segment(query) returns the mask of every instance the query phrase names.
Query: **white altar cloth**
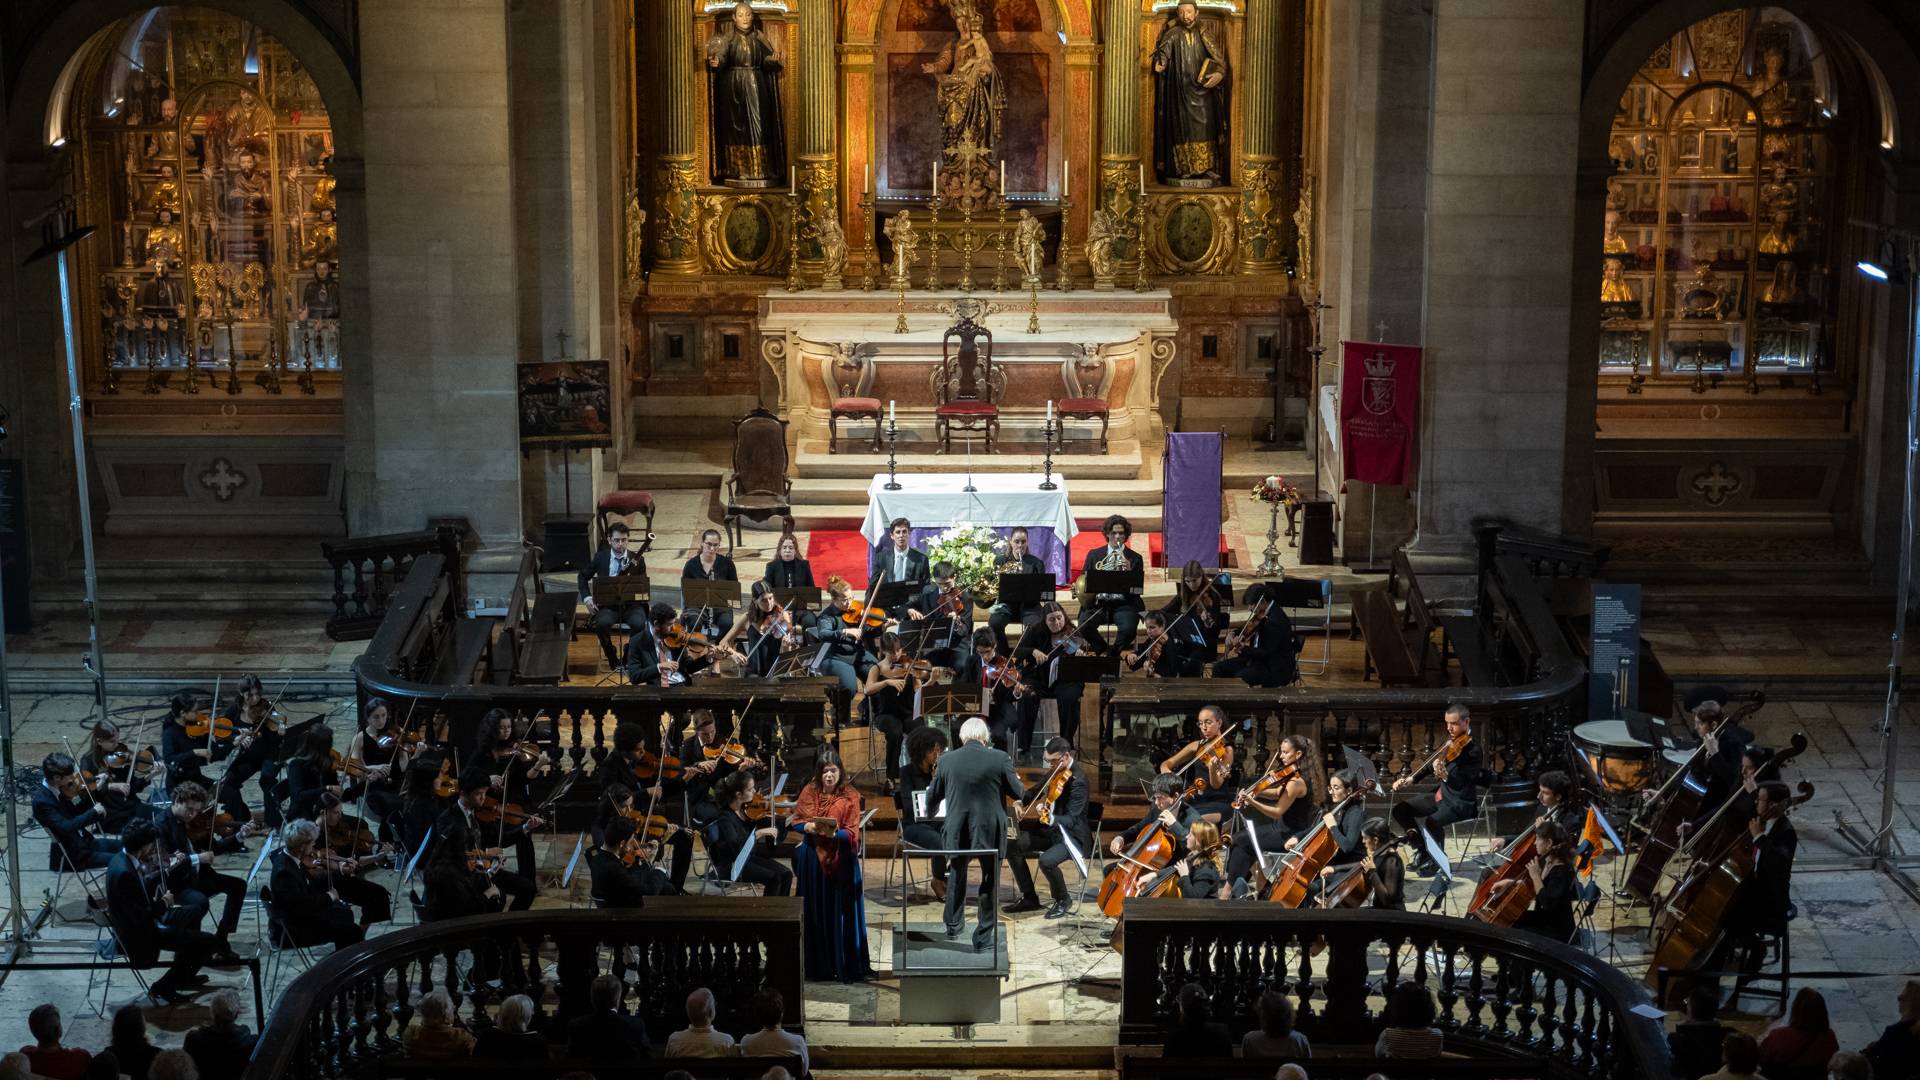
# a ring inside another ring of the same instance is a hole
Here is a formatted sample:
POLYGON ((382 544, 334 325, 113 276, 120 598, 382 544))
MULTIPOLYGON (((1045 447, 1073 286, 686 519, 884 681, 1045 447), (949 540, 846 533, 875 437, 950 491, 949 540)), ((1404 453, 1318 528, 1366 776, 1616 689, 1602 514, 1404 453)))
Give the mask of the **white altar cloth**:
POLYGON ((1055 491, 1038 490, 1040 479, 1029 474, 991 473, 974 475, 975 492, 965 493, 966 475, 905 474, 898 477, 902 490, 886 491, 887 475, 877 473, 869 485, 869 507, 860 532, 874 546, 885 540, 889 522, 901 516, 912 521, 916 531, 962 524, 975 524, 996 527, 1022 526, 1052 529, 1063 551, 1078 531, 1070 506, 1067 479, 1054 473, 1055 491))

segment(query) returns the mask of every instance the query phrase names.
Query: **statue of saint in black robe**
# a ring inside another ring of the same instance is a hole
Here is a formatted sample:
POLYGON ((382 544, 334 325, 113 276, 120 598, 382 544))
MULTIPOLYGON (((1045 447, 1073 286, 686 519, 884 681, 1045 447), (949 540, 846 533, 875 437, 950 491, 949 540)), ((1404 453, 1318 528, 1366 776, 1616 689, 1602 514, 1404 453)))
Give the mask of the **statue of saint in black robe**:
POLYGON ((1227 72, 1224 52, 1198 20, 1196 5, 1182 2, 1162 30, 1153 55, 1156 84, 1155 162, 1162 181, 1201 179, 1218 182, 1226 175, 1228 163, 1226 80, 1227 72))
POLYGON ((743 182, 740 186, 764 186, 784 180, 786 166, 779 94, 779 73, 783 64, 756 13, 744 2, 737 4, 728 27, 708 41, 705 52, 710 78, 712 139, 715 178, 722 182, 743 182))

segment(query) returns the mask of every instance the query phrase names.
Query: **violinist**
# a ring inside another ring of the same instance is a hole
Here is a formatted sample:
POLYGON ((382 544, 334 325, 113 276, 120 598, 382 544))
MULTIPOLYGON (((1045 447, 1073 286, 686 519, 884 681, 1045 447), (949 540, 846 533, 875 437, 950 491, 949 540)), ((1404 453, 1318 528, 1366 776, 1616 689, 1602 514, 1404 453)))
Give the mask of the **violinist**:
POLYGON ((607 781, 598 802, 588 830, 590 840, 595 848, 607 848, 606 831, 613 821, 623 818, 631 820, 636 813, 633 790, 617 775, 607 781))
MULTIPOLYGON (((997 568, 1000 573, 1039 574, 1047 572, 1045 564, 1029 551, 1029 529, 1024 526, 1016 526, 1008 534, 1008 549, 997 568)), ((1042 620, 1045 604, 1035 607, 1024 607, 1016 611, 1004 602, 993 604, 989 611, 989 626, 995 634, 998 647, 1002 653, 1012 651, 1005 628, 1017 618, 1023 626, 1023 636, 1042 620)))
POLYGON ((97 777, 94 787, 95 797, 102 809, 101 827, 104 831, 117 834, 137 814, 146 812, 140 798, 153 778, 154 763, 149 751, 145 774, 140 772, 139 751, 129 747, 122 739, 117 725, 109 719, 100 719, 91 729, 88 749, 82 753, 78 766, 81 772, 97 777))
POLYGON ((768 677, 785 646, 800 639, 791 619, 774 600, 772 588, 763 581, 754 581, 751 587, 751 598, 743 618, 735 622, 718 643, 718 651, 739 665, 742 676, 768 677))
POLYGON ((902 640, 895 633, 883 633, 875 644, 878 659, 868 668, 863 689, 870 725, 885 736, 885 772, 889 785, 897 782, 900 775, 903 744, 911 729, 920 726, 916 701, 920 683, 914 674, 902 640))
POLYGON ((1220 637, 1228 622, 1223 603, 1223 590, 1231 585, 1210 580, 1198 560, 1189 560, 1184 567, 1173 598, 1159 609, 1174 638, 1183 646, 1181 651, 1194 669, 1192 673, 1198 675, 1200 666, 1216 661, 1220 637))
POLYGON ((694 823, 710 821, 721 814, 724 804, 714 796, 718 782, 743 768, 759 765, 753 758, 745 758, 738 763, 726 761, 725 746, 719 738, 717 718, 711 709, 697 709, 692 712, 693 732, 682 743, 679 754, 691 818, 694 823))
POLYGON ((1521 914, 1514 924, 1515 929, 1529 930, 1563 943, 1570 942, 1576 927, 1573 906, 1578 889, 1573 863, 1571 833, 1557 822, 1549 820, 1536 825, 1535 838, 1536 855, 1525 868, 1535 891, 1532 907, 1521 914))
POLYGON ((358 798, 364 781, 352 779, 343 789, 341 775, 335 765, 332 730, 325 726, 315 726, 306 732, 299 752, 285 763, 285 785, 289 794, 289 812, 293 817, 311 820, 317 817, 319 799, 322 794, 331 793, 348 801, 358 798))
POLYGON ((651 862, 657 851, 657 843, 636 835, 635 822, 629 817, 618 817, 609 821, 605 834, 605 843, 599 845, 587 857, 596 907, 618 909, 636 909, 642 907, 646 897, 676 892, 662 872, 651 862))
POLYGON ((714 788, 714 797, 721 809, 718 815, 709 825, 710 853, 718 872, 738 882, 762 885, 766 896, 791 896, 794 873, 772 856, 778 836, 773 824, 755 825, 745 816, 745 806, 757 794, 753 774, 739 769, 728 775, 714 788), (733 871, 743 848, 750 845, 753 850, 739 870, 733 871))
POLYGON ((923 653, 938 666, 953 667, 957 663, 959 651, 972 634, 973 601, 971 595, 957 583, 955 567, 949 562, 941 561, 932 565, 932 581, 923 587, 907 608, 908 619, 923 625, 930 644, 923 653))
POLYGON ((445 810, 448 802, 436 789, 440 774, 440 764, 445 757, 422 756, 409 763, 402 786, 400 808, 397 818, 398 837, 410 861, 430 839, 430 835, 438 819, 445 810))
POLYGON ((808 588, 816 587, 809 562, 799 557, 796 537, 789 533, 781 536, 776 547, 776 557, 768 563, 762 580, 775 589, 808 588))
POLYGON ((609 760, 608 777, 601 802, 606 821, 610 824, 614 816, 609 807, 619 808, 621 792, 627 792, 626 806, 631 807, 643 800, 652 813, 666 817, 669 822, 681 827, 671 830, 664 841, 671 850, 670 882, 676 892, 683 888, 690 866, 693 844, 692 834, 688 830, 688 802, 683 776, 669 778, 661 774, 669 770, 663 764, 664 728, 629 722, 616 725, 613 741, 614 754, 609 760), (628 784, 645 785, 628 790, 628 784))
MULTIPOLYGON (((1436 849, 1443 843, 1442 826, 1473 818, 1478 811, 1478 787, 1485 777, 1481 747, 1472 737, 1470 711, 1464 704, 1454 703, 1445 710, 1445 730, 1450 742, 1417 772, 1395 779, 1391 790, 1400 791, 1432 774, 1440 782, 1431 796, 1420 796, 1399 802, 1392 808, 1392 820, 1404 831, 1411 834, 1418 823, 1436 849)), ((1421 837, 1415 835, 1410 843, 1415 853, 1414 870, 1428 877, 1439 870, 1421 837)))
POLYGON ((1296 659, 1301 643, 1293 634, 1289 618, 1265 583, 1254 583, 1243 594, 1243 606, 1249 611, 1248 620, 1227 648, 1238 653, 1214 664, 1213 675, 1222 678, 1240 678, 1249 686, 1275 688, 1289 685, 1298 680, 1296 659))
MULTIPOLYGON (((526 825, 505 827, 500 822, 486 823, 478 819, 481 801, 490 796, 493 782, 483 765, 461 772, 458 782, 459 791, 455 803, 442 813, 434 828, 435 839, 433 858, 467 871, 468 855, 478 851, 493 857, 496 863, 504 843, 515 842, 526 832, 526 825)), ((474 895, 484 897, 491 887, 510 898, 509 910, 528 910, 538 891, 533 878, 499 868, 483 872, 490 888, 476 888, 474 895)), ((453 911, 444 916, 476 914, 485 909, 453 911)), ((436 904, 430 879, 428 902, 430 908, 436 904)), ((463 889, 458 897, 451 898, 458 907, 467 893, 463 889)))
MULTIPOLYGON (((502 708, 494 708, 484 716, 479 726, 479 742, 472 766, 488 772, 491 787, 490 797, 498 799, 503 805, 528 809, 536 804, 530 782, 551 770, 551 762, 546 752, 530 740, 519 738, 516 723, 511 713, 502 708)), ((546 823, 538 815, 530 815, 520 828, 509 828, 505 836, 514 845, 519 874, 531 882, 536 876, 537 862, 532 833, 546 823)))
POLYGON ((104 810, 89 794, 72 757, 64 752, 55 752, 44 757, 42 765, 43 782, 32 791, 32 816, 46 832, 51 842, 48 850, 49 870, 92 870, 106 867, 122 846, 119 841, 95 835, 93 829, 104 815, 104 810))
MULTIPOLYGON (((1536 779, 1538 812, 1534 821, 1535 827, 1551 821, 1572 836, 1577 836, 1585 821, 1585 808, 1579 801, 1572 777, 1562 770, 1545 770, 1536 779)), ((1489 850, 1498 851, 1507 846, 1512 837, 1496 837, 1490 843, 1489 850)))
POLYGON ((392 895, 386 888, 359 875, 388 861, 384 853, 372 851, 349 854, 359 848, 358 835, 364 824, 348 818, 343 803, 330 793, 320 799, 320 817, 315 823, 319 829, 321 850, 330 850, 341 857, 327 861, 331 871, 329 884, 340 899, 361 910, 360 925, 363 929, 391 918, 392 895))
POLYGON ((507 901, 503 886, 507 883, 498 880, 506 871, 491 873, 472 864, 463 843, 449 844, 436 842, 427 857, 421 874, 424 884, 423 922, 502 912, 507 901))
POLYGON ((1041 702, 1051 700, 1056 703, 1059 735, 1070 744, 1076 743, 1084 684, 1058 679, 1061 657, 1084 655, 1090 647, 1075 631, 1065 609, 1055 601, 1042 603, 1040 621, 1024 631, 1012 655, 1025 671, 1024 682, 1036 692, 1020 700, 1020 740, 1023 747, 1031 745, 1041 702))
POLYGON ((211 731, 196 738, 187 732, 187 721, 199 719, 196 696, 191 691, 181 691, 170 698, 168 715, 162 724, 161 745, 161 759, 173 784, 186 779, 212 789, 213 783, 203 774, 205 765, 223 760, 233 751, 232 739, 213 739, 211 731))
POLYGON ((1050 786, 1033 791, 1034 803, 1051 798, 1051 824, 1043 823, 1037 815, 1026 812, 1031 808, 1016 802, 1013 810, 1020 827, 1018 836, 1008 853, 1008 862, 1021 897, 1004 910, 1009 915, 1041 909, 1027 858, 1035 856, 1049 887, 1051 902, 1044 917, 1051 920, 1065 917, 1073 907, 1061 866, 1072 858, 1072 851, 1089 852, 1092 843, 1088 817, 1089 788, 1086 780, 1078 771, 1071 742, 1056 736, 1046 743, 1045 760, 1050 786))
POLYGON ((340 949, 364 940, 366 924, 355 919, 352 910, 336 889, 343 880, 332 873, 318 844, 320 827, 311 820, 296 819, 287 826, 282 849, 272 853, 269 911, 276 934, 293 946, 308 946, 328 942, 340 949))
POLYGON ((655 601, 652 606, 645 630, 637 630, 630 636, 625 657, 625 670, 629 683, 635 685, 664 685, 677 675, 683 679, 691 677, 710 663, 711 655, 687 656, 685 647, 674 649, 665 644, 678 615, 670 605, 655 601))
POLYGON ((405 772, 409 756, 405 743, 406 732, 397 731, 387 701, 375 696, 366 702, 364 725, 349 742, 347 757, 363 764, 364 801, 367 812, 377 823, 381 840, 394 839, 393 819, 399 812, 401 804, 400 781, 405 772))
POLYGON ((889 544, 875 553, 870 568, 870 579, 876 581, 925 583, 929 576, 929 561, 926 554, 911 547, 912 527, 910 521, 904 517, 896 517, 888 526, 889 544))
POLYGON ((834 575, 828 579, 826 603, 814 619, 807 637, 812 644, 823 647, 814 667, 818 674, 837 679, 844 696, 835 700, 840 722, 845 725, 847 702, 860 688, 859 675, 865 661, 862 646, 863 632, 861 626, 849 624, 846 620, 852 601, 850 584, 842 577, 834 575))
POLYGON ((1198 657, 1190 655, 1191 645, 1169 636, 1166 617, 1158 611, 1150 611, 1142 616, 1137 647, 1123 650, 1121 654, 1123 673, 1147 672, 1154 677, 1167 678, 1198 676, 1202 673, 1198 657))
POLYGON ((1202 820, 1194 823, 1190 832, 1188 854, 1176 862, 1175 867, 1181 879, 1181 897, 1188 899, 1227 899, 1219 849, 1221 845, 1220 831, 1215 824, 1202 820))
POLYGON ((1202 820, 1192 806, 1182 803, 1180 799, 1182 785, 1178 777, 1164 773, 1155 777, 1151 789, 1153 812, 1116 836, 1109 845, 1110 854, 1120 857, 1147 826, 1156 821, 1168 827, 1175 839, 1175 859, 1186 854, 1192 826, 1202 820))
POLYGON ((644 576, 646 572, 644 556, 630 549, 631 529, 623 522, 614 522, 606 529, 607 545, 595 553, 590 563, 580 571, 578 583, 581 602, 586 608, 610 669, 621 667, 612 644, 611 631, 617 625, 636 632, 647 624, 648 606, 638 600, 603 609, 594 601, 592 585, 595 580, 628 576, 644 576))
MULTIPOLYGON (((1102 594, 1092 597, 1091 605, 1083 604, 1082 613, 1087 622, 1087 633, 1097 652, 1106 652, 1106 642, 1093 627, 1111 622, 1115 629, 1114 651, 1125 651, 1135 640, 1144 603, 1139 595, 1102 594)), ((1102 531, 1108 541, 1106 546, 1089 550, 1083 563, 1082 574, 1094 570, 1135 570, 1144 572, 1144 561, 1141 555, 1126 547, 1131 535, 1131 524, 1123 515, 1114 514, 1105 519, 1102 531)))
POLYGON ((972 654, 963 659, 955 671, 954 682, 981 686, 986 717, 995 748, 1008 751, 1010 737, 1019 721, 1020 699, 1032 693, 1017 676, 1017 669, 1010 658, 1000 654, 991 630, 984 628, 974 633, 972 654))
POLYGON ((206 981, 199 971, 219 946, 214 936, 198 929, 207 909, 202 905, 180 905, 165 886, 165 867, 158 835, 150 822, 137 818, 129 823, 123 835, 124 849, 108 861, 105 887, 107 912, 115 934, 131 962, 144 968, 156 965, 162 950, 174 953, 170 967, 149 987, 148 998, 158 1007, 185 1003, 206 981))
MULTIPOLYGON (((931 724, 916 728, 906 739, 906 760, 901 769, 901 780, 894 794, 899 817, 899 836, 906 844, 925 849, 943 848, 937 805, 928 805, 924 816, 916 810, 914 794, 926 790, 931 784, 939 759, 950 744, 946 732, 931 724)), ((945 856, 931 856, 931 886, 937 898, 945 900, 947 861, 945 856)))
POLYGON ((248 779, 258 776, 266 824, 277 829, 283 819, 277 791, 283 740, 280 723, 283 718, 266 696, 259 676, 249 673, 240 678, 234 699, 223 715, 235 728, 234 755, 219 783, 217 794, 224 810, 238 820, 249 820, 251 811, 241 789, 248 779))
POLYGON ((171 806, 153 816, 153 823, 167 857, 167 886, 181 904, 199 904, 210 910, 211 899, 217 895, 225 897, 222 915, 216 927, 219 953, 231 958, 230 936, 237 930, 242 913, 248 883, 242 878, 217 872, 212 866, 213 856, 246 852, 241 834, 208 828, 206 844, 194 843, 192 823, 199 817, 216 813, 206 788, 194 782, 186 781, 174 785, 171 806))
MULTIPOLYGON (((730 557, 720 553, 721 533, 709 527, 701 533, 699 547, 695 555, 686 562, 681 578, 699 581, 738 581, 737 571, 730 557)), ((717 636, 725 634, 731 627, 734 620, 731 607, 724 607, 700 612, 697 622, 687 622, 689 630, 705 630, 717 636)))
POLYGON ((1235 799, 1234 782, 1237 776, 1235 752, 1228 730, 1229 724, 1223 708, 1209 704, 1199 711, 1198 722, 1199 736, 1161 763, 1158 773, 1173 776, 1184 788, 1194 777, 1181 778, 1182 774, 1193 773, 1203 780, 1200 793, 1189 800, 1189 807, 1199 815, 1217 823, 1233 812, 1235 799))
POLYGON ((1311 758, 1311 742, 1304 736, 1290 733, 1281 740, 1273 772, 1289 778, 1260 794, 1247 789, 1238 792, 1230 805, 1244 817, 1248 826, 1237 830, 1227 858, 1227 877, 1236 896, 1246 893, 1254 869, 1263 870, 1258 855, 1273 859, 1287 851, 1289 844, 1311 828, 1315 818, 1310 777, 1318 763, 1311 758))

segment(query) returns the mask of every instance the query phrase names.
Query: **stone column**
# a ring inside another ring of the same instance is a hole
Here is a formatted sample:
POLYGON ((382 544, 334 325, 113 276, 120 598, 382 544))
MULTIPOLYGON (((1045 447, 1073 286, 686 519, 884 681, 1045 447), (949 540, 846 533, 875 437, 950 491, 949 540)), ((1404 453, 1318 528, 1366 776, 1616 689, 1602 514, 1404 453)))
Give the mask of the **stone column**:
MULTIPOLYGON (((1291 68, 1283 60, 1283 44, 1288 5, 1276 0, 1248 5, 1245 28, 1245 59, 1240 68, 1238 92, 1243 94, 1243 164, 1242 169, 1241 272, 1250 274, 1271 273, 1281 271, 1288 233, 1287 223, 1293 209, 1285 204, 1286 170, 1282 155, 1282 75, 1291 68)), ((1289 103, 1298 99, 1289 93, 1284 100, 1289 103)))
MULTIPOLYGON (((1086 210, 1089 220, 1096 209, 1107 209, 1124 221, 1137 196, 1141 159, 1139 146, 1141 58, 1140 15, 1137 5, 1115 1, 1104 4, 1100 176, 1098 196, 1086 210)), ((1112 281, 1095 281, 1095 288, 1112 288, 1112 281)), ((1115 244, 1116 256, 1125 248, 1124 240, 1115 244)))
POLYGON ((1427 321, 1417 550, 1442 552, 1468 548, 1472 519, 1489 515, 1553 533, 1561 526, 1568 364, 1592 364, 1591 354, 1569 357, 1584 4, 1579 0, 1435 0, 1435 66, 1429 200, 1429 259, 1424 290, 1427 321))
POLYGON ((649 8, 657 19, 653 35, 656 45, 652 86, 659 94, 664 113, 661 125, 661 148, 656 162, 655 211, 649 227, 655 238, 654 272, 664 274, 696 274, 701 268, 697 237, 698 210, 696 162, 697 134, 696 96, 702 83, 696 67, 692 5, 676 0, 649 8))
POLYGON ((797 165, 802 198, 802 222, 807 231, 802 238, 803 261, 817 261, 820 252, 813 236, 814 223, 825 217, 839 217, 838 181, 834 137, 838 116, 837 108, 833 0, 804 0, 800 7, 798 72, 799 128, 797 165))

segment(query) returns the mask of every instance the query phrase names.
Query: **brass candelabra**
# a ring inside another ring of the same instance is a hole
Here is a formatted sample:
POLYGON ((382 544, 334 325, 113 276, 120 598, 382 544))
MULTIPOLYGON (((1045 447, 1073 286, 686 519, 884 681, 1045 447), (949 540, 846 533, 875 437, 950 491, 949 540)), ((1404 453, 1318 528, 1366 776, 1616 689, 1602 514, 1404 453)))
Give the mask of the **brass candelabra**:
POLYGON ((1007 288, 1007 259, 1009 246, 1007 231, 1007 201, 1003 191, 997 199, 997 221, 994 242, 996 266, 993 284, 994 292, 1004 292, 1007 288))
POLYGON ((863 216, 863 230, 865 234, 862 253, 863 263, 860 286, 863 291, 873 291, 876 286, 875 272, 878 256, 876 239, 879 223, 873 191, 863 191, 859 207, 863 216))
POLYGON ((313 350, 316 323, 310 320, 306 324, 306 330, 303 336, 303 367, 296 383, 302 394, 313 395, 316 391, 314 375, 313 350))
POLYGON ((1132 233, 1131 239, 1136 270, 1134 286, 1135 291, 1144 292, 1152 289, 1148 274, 1148 255, 1144 238, 1145 210, 1145 199, 1143 195, 1134 200, 1129 216, 1132 233))
POLYGON ((800 274, 799 253, 801 223, 800 216, 800 202, 797 190, 790 190, 788 194, 789 211, 788 265, 785 286, 788 292, 797 292, 803 290, 804 284, 800 274))
POLYGON ((1072 205, 1068 191, 1063 183, 1059 201, 1060 219, 1060 237, 1056 251, 1057 270, 1056 279, 1056 288, 1063 293, 1070 291, 1072 285, 1069 263, 1070 210, 1072 205))
POLYGON ((938 251, 940 242, 939 231, 940 214, 944 206, 944 199, 937 184, 929 201, 930 218, 926 242, 926 261, 927 265, 925 284, 927 291, 939 291, 943 285, 939 266, 938 251))
POLYGON ((143 390, 144 394, 152 395, 160 393, 164 380, 160 367, 160 353, 159 340, 164 329, 155 325, 158 320, 148 320, 146 327, 146 367, 147 377, 143 390))
POLYGON ((974 290, 973 267, 973 256, 978 250, 978 237, 974 225, 974 198, 970 191, 961 196, 962 224, 959 238, 958 249, 961 256, 961 268, 958 287, 962 293, 970 293, 974 290))

